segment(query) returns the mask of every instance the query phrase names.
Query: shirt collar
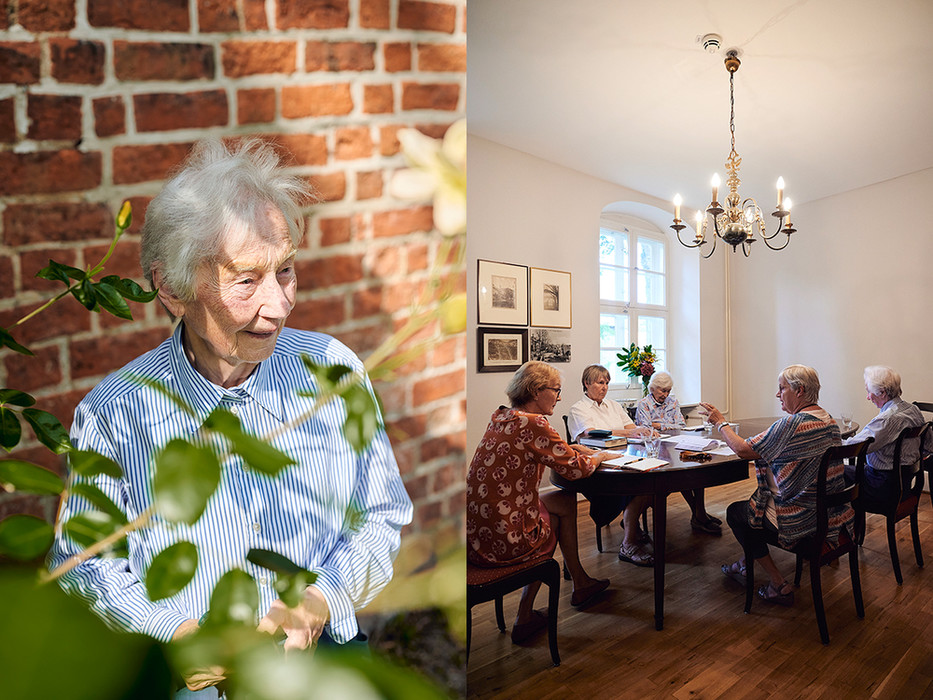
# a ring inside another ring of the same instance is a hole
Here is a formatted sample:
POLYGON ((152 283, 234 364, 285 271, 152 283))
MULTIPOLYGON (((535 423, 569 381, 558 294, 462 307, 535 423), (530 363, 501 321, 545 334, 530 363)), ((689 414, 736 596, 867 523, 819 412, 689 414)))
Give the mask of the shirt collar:
POLYGON ((203 376, 192 366, 185 353, 182 340, 183 322, 179 322, 173 332, 171 347, 171 361, 174 375, 179 379, 182 397, 190 403, 198 417, 200 426, 207 417, 227 397, 235 401, 242 400, 248 396, 279 420, 283 420, 284 414, 283 397, 276 388, 273 374, 271 358, 260 363, 251 375, 240 385, 228 389, 218 386, 203 376))

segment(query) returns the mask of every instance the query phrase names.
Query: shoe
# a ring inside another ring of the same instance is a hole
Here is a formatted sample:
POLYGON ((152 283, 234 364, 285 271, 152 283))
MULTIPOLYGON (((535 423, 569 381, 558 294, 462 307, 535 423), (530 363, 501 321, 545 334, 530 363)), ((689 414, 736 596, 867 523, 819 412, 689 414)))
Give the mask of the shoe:
POLYGON ((759 598, 766 602, 781 605, 787 607, 793 606, 794 602, 794 592, 782 593, 773 587, 770 582, 767 584, 762 584, 758 589, 757 593, 759 598))
POLYGON ((712 518, 703 522, 699 521, 695 518, 691 518, 691 526, 694 531, 701 532, 712 535, 721 536, 722 532, 720 525, 714 522, 712 518))
POLYGON ((596 580, 591 584, 573 592, 571 598, 571 605, 575 607, 581 607, 589 603, 599 594, 608 588, 610 583, 609 579, 596 580))
POLYGON ((745 566, 741 566, 737 561, 732 564, 725 564, 721 565, 721 570, 723 574, 741 584, 743 587, 747 585, 747 574, 745 566))
POLYGON ((533 610, 532 617, 528 622, 514 625, 511 634, 511 641, 515 644, 520 644, 535 636, 547 627, 548 620, 546 614, 538 610, 533 610))
POLYGON ((641 545, 636 544, 635 546, 627 549, 624 544, 620 549, 619 554, 619 560, 635 564, 636 566, 649 567, 654 567, 654 561, 653 556, 644 550, 641 545))
POLYGON ((716 524, 721 526, 723 521, 714 516, 710 514, 707 514, 707 518, 712 521, 716 524))

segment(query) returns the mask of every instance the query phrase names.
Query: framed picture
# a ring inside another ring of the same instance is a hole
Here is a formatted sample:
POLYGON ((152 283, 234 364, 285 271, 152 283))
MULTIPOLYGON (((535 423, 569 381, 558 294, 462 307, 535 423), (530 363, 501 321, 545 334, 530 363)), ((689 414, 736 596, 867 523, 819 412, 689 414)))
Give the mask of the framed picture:
POLYGON ((551 363, 569 363, 571 359, 571 331, 545 328, 535 328, 531 330, 530 343, 530 359, 551 363))
POLYGON ((528 329, 497 328, 489 327, 477 327, 477 343, 478 353, 477 366, 479 372, 513 372, 528 360, 528 329))
POLYGON ((478 324, 511 325, 528 326, 528 268, 524 266, 483 260, 478 260, 477 290, 478 310, 478 324))
POLYGON ((572 328, 571 303, 571 273, 531 267, 531 326, 539 326, 561 328, 572 328))

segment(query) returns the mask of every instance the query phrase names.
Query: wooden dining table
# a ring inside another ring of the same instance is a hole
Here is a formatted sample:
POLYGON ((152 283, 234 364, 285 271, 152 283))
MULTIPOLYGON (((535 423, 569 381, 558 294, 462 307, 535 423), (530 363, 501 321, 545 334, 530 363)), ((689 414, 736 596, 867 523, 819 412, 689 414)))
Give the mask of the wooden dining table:
MULTIPOLYGON (((667 497, 670 493, 717 486, 741 481, 750 477, 749 461, 734 455, 711 455, 709 460, 700 462, 682 459, 681 451, 675 448, 675 442, 662 441, 659 458, 669 464, 646 471, 600 465, 591 477, 578 480, 568 480, 551 470, 551 483, 559 488, 579 493, 589 500, 597 500, 604 496, 648 495, 653 497, 654 583, 654 613, 656 630, 663 629, 666 525, 667 517, 667 497)), ((732 421, 738 435, 747 438, 766 430, 778 417, 765 417, 732 421)), ((661 434, 672 436, 685 435, 714 439, 719 437, 709 432, 665 430, 661 434)), ((645 456, 644 444, 630 442, 628 446, 610 449, 632 455, 645 456)), ((846 427, 838 420, 843 437, 854 435, 858 429, 857 423, 846 427)))

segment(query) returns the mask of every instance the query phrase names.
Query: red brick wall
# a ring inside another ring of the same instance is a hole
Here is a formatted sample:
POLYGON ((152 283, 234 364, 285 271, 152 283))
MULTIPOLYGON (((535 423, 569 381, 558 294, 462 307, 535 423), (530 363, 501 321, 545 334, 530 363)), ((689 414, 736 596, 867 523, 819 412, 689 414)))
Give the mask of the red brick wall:
MULTIPOLYGON (((401 127, 415 127, 437 138, 465 112, 465 0, 434 2, 404 0, 9 0, 0 5, 0 324, 7 327, 61 289, 33 276, 51 258, 79 267, 96 264, 107 248, 115 215, 125 198, 134 204, 134 222, 106 271, 139 279, 138 234, 148 202, 160 189, 162 179, 201 135, 260 135, 277 141, 325 201, 308 212, 308 233, 298 261, 300 294, 289 326, 329 331, 366 357, 386 335, 405 321, 414 295, 427 282, 439 242, 429 203, 394 200, 388 191, 392 173, 405 166, 396 135, 401 127)), ((417 507, 413 530, 422 531, 463 518, 465 455, 465 336, 439 338, 426 355, 402 368, 395 380, 377 385, 404 480, 417 507)), ((0 386, 27 390, 69 426, 74 405, 106 374, 161 341, 169 331, 169 322, 158 306, 133 304, 133 322, 87 312, 69 297, 14 332, 37 353, 34 359, 0 350, 0 386)), ((54 517, 55 500, 0 493, 0 518, 17 511, 54 517)), ((29 433, 15 455, 61 471, 58 459, 36 444, 29 433)), ((459 291, 464 291, 465 275, 449 265, 459 291)))

